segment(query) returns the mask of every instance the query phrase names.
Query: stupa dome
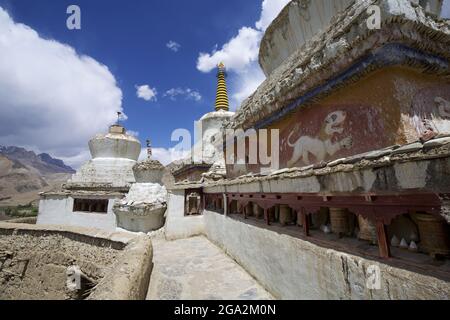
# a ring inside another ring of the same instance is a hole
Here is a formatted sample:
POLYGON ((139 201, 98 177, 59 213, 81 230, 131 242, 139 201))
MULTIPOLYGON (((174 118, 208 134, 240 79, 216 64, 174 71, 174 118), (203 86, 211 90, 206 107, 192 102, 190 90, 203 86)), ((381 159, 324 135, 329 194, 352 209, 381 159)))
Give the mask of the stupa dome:
POLYGON ((126 129, 122 126, 116 124, 111 126, 107 134, 99 134, 89 141, 89 147, 92 159, 103 158, 115 158, 128 159, 136 161, 138 160, 141 150, 141 144, 136 138, 126 133, 126 129))
POLYGON ((164 174, 164 170, 165 168, 160 162, 156 160, 152 160, 148 159, 148 160, 138 163, 133 166, 133 170, 135 178, 137 183, 155 183, 162 184, 162 178, 164 174))

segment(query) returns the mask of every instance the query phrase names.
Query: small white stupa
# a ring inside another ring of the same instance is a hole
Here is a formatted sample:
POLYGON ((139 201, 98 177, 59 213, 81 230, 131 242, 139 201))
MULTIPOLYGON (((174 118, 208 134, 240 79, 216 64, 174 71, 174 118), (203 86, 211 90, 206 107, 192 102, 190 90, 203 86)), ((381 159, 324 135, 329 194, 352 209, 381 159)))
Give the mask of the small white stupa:
POLYGON ((133 169, 136 182, 132 186, 125 198, 115 203, 113 210, 117 218, 117 227, 135 232, 142 232, 146 233, 160 229, 164 225, 165 219, 164 215, 166 211, 168 193, 162 181, 165 169, 163 165, 158 160, 153 160, 149 158, 145 161, 141 162, 134 165, 133 169))

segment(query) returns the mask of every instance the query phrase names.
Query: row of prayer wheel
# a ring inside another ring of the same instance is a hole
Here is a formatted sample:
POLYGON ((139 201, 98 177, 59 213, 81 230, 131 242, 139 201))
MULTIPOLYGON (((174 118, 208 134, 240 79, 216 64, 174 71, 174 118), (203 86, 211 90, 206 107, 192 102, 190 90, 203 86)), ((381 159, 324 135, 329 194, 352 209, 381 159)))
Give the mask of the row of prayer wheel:
MULTIPOLYGON (((429 214, 422 214, 416 213, 411 216, 418 226, 421 240, 420 245, 422 251, 434 256, 440 255, 445 256, 450 256, 450 237, 449 226, 444 221, 429 214)), ((353 234, 355 227, 354 215, 348 209, 342 208, 329 208, 329 220, 331 227, 331 232, 340 236, 350 236, 353 234)), ((288 225, 293 224, 302 225, 302 221, 300 212, 296 212, 287 205, 278 205, 268 209, 268 217, 270 222, 274 222, 277 220, 283 225, 288 225)), ((357 235, 359 239, 368 241, 373 244, 377 244, 377 232, 375 224, 371 221, 359 215, 357 219, 357 224, 359 227, 359 231, 357 235)), ((247 216, 254 216, 259 219, 264 218, 264 211, 260 206, 255 203, 248 203, 244 209, 247 216)))

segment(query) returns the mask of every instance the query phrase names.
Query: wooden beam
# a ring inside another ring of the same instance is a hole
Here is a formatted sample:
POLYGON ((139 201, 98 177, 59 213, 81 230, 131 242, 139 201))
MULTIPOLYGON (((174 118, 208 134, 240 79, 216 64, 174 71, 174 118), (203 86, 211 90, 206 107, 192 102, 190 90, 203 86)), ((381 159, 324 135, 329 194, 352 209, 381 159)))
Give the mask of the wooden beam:
POLYGON ((391 256, 389 242, 388 243, 387 233, 387 229, 383 221, 382 220, 378 220, 376 224, 377 235, 378 243, 379 247, 380 257, 386 259, 390 257, 391 256))

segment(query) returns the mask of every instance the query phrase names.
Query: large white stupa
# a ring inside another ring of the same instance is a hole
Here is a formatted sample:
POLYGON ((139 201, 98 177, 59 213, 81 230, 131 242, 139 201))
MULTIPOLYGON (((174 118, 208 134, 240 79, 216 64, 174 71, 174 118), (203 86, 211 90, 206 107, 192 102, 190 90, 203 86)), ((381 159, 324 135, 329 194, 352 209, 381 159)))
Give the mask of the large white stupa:
POLYGON ((141 144, 136 138, 126 133, 126 129, 119 124, 111 125, 108 133, 97 135, 89 141, 89 147, 92 159, 83 165, 62 188, 62 190, 42 193, 39 207, 38 224, 79 226, 104 229, 112 231, 117 227, 116 217, 112 209, 115 203, 125 197, 132 184, 136 182, 133 172, 133 166, 136 164, 141 151, 141 144))
POLYGON ((99 134, 89 141, 89 147, 92 159, 82 166, 78 172, 73 176, 69 184, 89 186, 91 184, 111 184, 112 187, 126 187, 135 182, 132 168, 136 163, 139 157, 141 150, 141 143, 134 137, 127 134, 125 128, 117 124, 112 126, 107 134, 99 134))

